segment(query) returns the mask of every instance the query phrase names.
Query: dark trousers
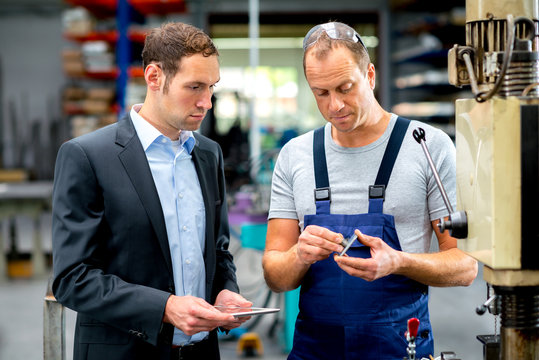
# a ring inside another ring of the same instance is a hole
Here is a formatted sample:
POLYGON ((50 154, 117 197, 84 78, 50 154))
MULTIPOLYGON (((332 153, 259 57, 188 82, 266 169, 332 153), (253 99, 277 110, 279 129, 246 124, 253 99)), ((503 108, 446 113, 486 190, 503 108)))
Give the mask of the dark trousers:
POLYGON ((192 345, 188 345, 179 347, 173 347, 171 351, 171 360, 219 360, 220 356, 217 341, 211 341, 210 339, 206 339, 202 341, 192 345))

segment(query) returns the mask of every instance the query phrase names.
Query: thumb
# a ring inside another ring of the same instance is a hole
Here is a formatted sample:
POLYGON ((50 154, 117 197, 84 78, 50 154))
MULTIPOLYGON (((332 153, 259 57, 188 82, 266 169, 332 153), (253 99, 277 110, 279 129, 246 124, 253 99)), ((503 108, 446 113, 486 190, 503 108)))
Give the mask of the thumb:
POLYGON ((377 238, 367 235, 363 234, 360 230, 356 229, 355 232, 358 238, 358 242, 359 241, 364 245, 369 247, 373 247, 376 243, 376 240, 377 238))
POLYGON ((239 300, 238 298, 239 306, 244 307, 252 307, 253 305, 254 304, 250 301, 241 296, 240 296, 239 300))

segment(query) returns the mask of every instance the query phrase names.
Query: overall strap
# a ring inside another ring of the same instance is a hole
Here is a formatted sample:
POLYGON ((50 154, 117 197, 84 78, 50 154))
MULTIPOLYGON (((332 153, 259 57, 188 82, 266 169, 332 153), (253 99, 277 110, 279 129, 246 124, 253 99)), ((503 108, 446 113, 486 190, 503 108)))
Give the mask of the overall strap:
POLYGON ((316 214, 329 214, 330 212, 331 193, 330 192, 329 181, 325 151, 324 136, 325 138, 324 129, 324 125, 314 131, 313 146, 313 154, 315 178, 316 187, 314 191, 314 195, 316 207, 316 214))
POLYGON ((398 117, 391 134, 381 163, 374 185, 369 186, 369 213, 383 213, 383 203, 385 196, 385 191, 396 159, 408 127, 410 123, 409 119, 398 117))

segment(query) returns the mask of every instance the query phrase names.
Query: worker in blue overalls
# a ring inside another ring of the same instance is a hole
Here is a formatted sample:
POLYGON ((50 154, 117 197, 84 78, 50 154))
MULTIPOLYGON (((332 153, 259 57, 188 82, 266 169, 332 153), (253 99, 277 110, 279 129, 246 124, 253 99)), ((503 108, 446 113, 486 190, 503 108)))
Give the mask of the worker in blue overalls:
POLYGON ((432 157, 450 198, 455 203, 455 148, 450 138, 443 132, 427 124, 405 119, 383 110, 374 96, 375 70, 363 41, 354 29, 342 23, 333 22, 315 26, 304 39, 304 67, 306 79, 312 90, 320 112, 327 121, 325 126, 292 139, 281 150, 274 170, 266 247, 263 259, 265 280, 274 291, 287 291, 301 286, 299 309, 290 359, 401 359, 407 356, 405 333, 408 319, 415 317, 421 321, 416 341, 417 359, 433 354, 433 340, 428 311, 428 286, 468 286, 477 275, 477 262, 456 248, 456 240, 446 232, 440 233, 435 224, 448 213, 422 149, 413 138, 412 131, 421 124, 432 157), (437 236, 439 251, 429 253, 433 231, 437 236), (344 246, 354 234, 358 237, 344 256, 340 256, 344 246))

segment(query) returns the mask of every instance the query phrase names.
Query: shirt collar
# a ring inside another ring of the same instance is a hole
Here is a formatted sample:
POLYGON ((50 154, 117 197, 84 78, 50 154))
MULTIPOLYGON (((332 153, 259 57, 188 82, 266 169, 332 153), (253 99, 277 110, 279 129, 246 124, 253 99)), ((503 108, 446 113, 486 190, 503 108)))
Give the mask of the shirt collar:
MULTIPOLYGON (((135 129, 143 147, 145 152, 151 144, 159 137, 164 135, 141 116, 138 114, 143 104, 136 104, 131 107, 130 115, 135 129)), ((195 145, 195 139, 192 131, 186 130, 182 130, 179 137, 180 143, 187 151, 190 155, 195 145)))
POLYGON ((180 143, 186 150, 188 154, 191 154, 196 142, 192 131, 186 130, 182 130, 180 133, 180 143))

